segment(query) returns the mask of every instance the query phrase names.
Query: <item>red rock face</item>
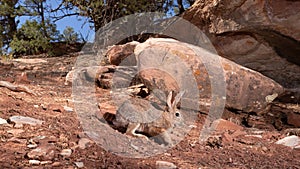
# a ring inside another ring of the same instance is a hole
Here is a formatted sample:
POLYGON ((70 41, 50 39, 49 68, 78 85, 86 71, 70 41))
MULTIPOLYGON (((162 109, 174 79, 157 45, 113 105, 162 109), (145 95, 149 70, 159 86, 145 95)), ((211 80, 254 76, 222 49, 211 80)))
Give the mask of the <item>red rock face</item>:
POLYGON ((134 56, 132 55, 134 51, 135 46, 139 43, 138 42, 134 43, 132 42, 124 45, 116 45, 111 48, 106 54, 110 63, 110 64, 114 65, 118 65, 120 64, 124 66, 127 65, 127 66, 129 65, 133 66, 136 65, 136 60, 134 56), (126 58, 127 58, 125 61, 123 60, 126 58), (125 62, 122 62, 123 61, 125 62))
POLYGON ((300 62, 299 58, 300 48, 300 1, 278 0, 257 1, 247 0, 237 0, 233 1, 227 0, 218 1, 206 0, 198 0, 194 5, 183 14, 183 17, 200 28, 207 32, 219 55, 220 55, 246 67, 253 69, 273 79, 288 88, 299 88, 300 80, 299 71, 300 73, 300 62))
MULTIPOLYGON (((283 92, 283 87, 271 79, 268 78, 257 72, 241 66, 223 58, 219 58, 219 64, 212 59, 220 57, 199 49, 200 53, 195 53, 192 48, 198 49, 198 47, 188 45, 178 41, 169 42, 164 39, 151 39, 136 47, 135 54, 138 59, 138 65, 142 73, 139 74, 140 78, 149 89, 157 89, 164 90, 165 92, 179 88, 182 90, 187 90, 191 89, 194 79, 196 83, 197 93, 188 91, 186 95, 197 95, 199 92, 199 98, 208 100, 212 98, 214 94, 212 92, 212 83, 221 83, 223 80, 226 87, 226 105, 227 107, 245 111, 246 112, 258 112, 263 110, 267 105, 266 97, 275 93, 279 94, 283 92), (218 69, 221 68, 224 75, 223 79, 218 78, 218 69), (198 54, 201 56, 202 60, 198 58, 198 54), (206 59, 204 58, 211 58, 212 60, 206 59), (187 69, 191 69, 190 73, 187 69), (211 70, 206 69, 210 67, 211 70), (188 79, 189 76, 193 78, 188 79), (163 74, 168 74, 168 76, 163 74)), ((222 89, 218 89, 214 88, 215 92, 222 89)))

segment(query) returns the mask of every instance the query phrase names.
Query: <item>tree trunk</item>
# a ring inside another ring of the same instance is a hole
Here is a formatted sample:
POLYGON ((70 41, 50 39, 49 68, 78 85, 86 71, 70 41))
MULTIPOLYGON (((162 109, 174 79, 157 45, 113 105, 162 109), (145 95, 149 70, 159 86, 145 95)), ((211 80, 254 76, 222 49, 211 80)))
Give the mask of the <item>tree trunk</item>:
POLYGON ((182 14, 185 10, 183 5, 183 1, 181 0, 177 0, 179 10, 179 14, 182 14))

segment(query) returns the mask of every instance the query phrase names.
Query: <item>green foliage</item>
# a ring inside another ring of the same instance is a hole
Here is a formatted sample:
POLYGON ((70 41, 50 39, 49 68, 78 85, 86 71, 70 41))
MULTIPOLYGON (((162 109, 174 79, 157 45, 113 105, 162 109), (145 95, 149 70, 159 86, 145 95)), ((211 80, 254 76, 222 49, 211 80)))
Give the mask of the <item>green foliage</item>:
POLYGON ((12 48, 13 53, 18 54, 38 54, 44 52, 49 52, 50 48, 50 42, 58 39, 59 32, 56 29, 56 25, 52 24, 51 25, 49 21, 47 21, 46 28, 46 36, 44 33, 42 24, 39 23, 35 20, 31 21, 27 20, 21 27, 17 32, 17 33, 10 44, 11 50, 12 48))
POLYGON ((188 7, 192 5, 196 0, 176 0, 178 1, 172 0, 63 0, 67 3, 70 3, 75 6, 80 10, 81 15, 89 17, 94 24, 95 30, 97 30, 106 24, 114 20, 130 14, 148 12, 160 12, 164 13, 169 16, 180 14, 188 7))
POLYGON ((67 26, 63 32, 62 36, 62 40, 69 44, 78 42, 79 41, 79 37, 78 33, 76 33, 72 27, 67 26))
POLYGON ((89 17, 94 24, 95 30, 97 30, 104 25, 114 20, 127 15, 136 13, 147 12, 152 12, 157 11, 164 12, 168 11, 168 7, 174 2, 171 0, 66 0, 64 1, 69 2, 75 6, 77 6, 81 12, 82 15, 89 17))
POLYGON ((0 53, 5 53, 8 46, 7 46, 10 42, 12 40, 13 36, 16 32, 17 28, 17 24, 15 22, 15 17, 19 15, 22 9, 15 7, 18 2, 18 0, 1 0, 0 3, 0 42, 1 40, 0 47, 0 53))

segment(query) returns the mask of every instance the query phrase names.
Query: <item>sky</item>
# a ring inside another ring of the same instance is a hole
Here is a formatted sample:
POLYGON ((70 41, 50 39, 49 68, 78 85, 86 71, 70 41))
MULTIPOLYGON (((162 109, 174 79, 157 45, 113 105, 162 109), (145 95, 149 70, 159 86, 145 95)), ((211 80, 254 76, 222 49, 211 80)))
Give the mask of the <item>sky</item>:
MULTIPOLYGON (((71 17, 66 17, 56 22, 57 30, 59 30, 61 34, 67 26, 74 28, 74 31, 78 33, 80 36, 80 32, 82 34, 84 38, 89 37, 85 40, 91 41, 93 40, 94 32, 93 28, 91 23, 89 23, 86 17, 78 16, 69 16, 71 17)), ((59 5, 60 1, 61 0, 48 0, 50 6, 54 9, 59 5)), ((29 19, 34 19, 26 16, 24 16, 22 17, 17 18, 20 22, 18 25, 19 28, 25 21, 29 19)))
MULTIPOLYGON (((57 28, 60 32, 61 34, 67 26, 74 28, 74 31, 78 33, 79 35, 82 34, 85 39, 86 40, 91 42, 92 41, 93 41, 95 33, 94 34, 93 25, 90 23, 89 23, 87 18, 86 17, 78 16, 72 16, 70 17, 66 17, 63 19, 56 22, 57 28)), ((54 9, 60 4, 61 0, 47 0, 46 2, 49 7, 50 5, 52 9, 54 9)), ((16 18, 20 20, 19 27, 27 20, 33 18, 25 17, 23 15, 23 17, 16 18)), ((174 15, 174 12, 173 14, 171 9, 170 11, 172 14, 170 15, 174 15)), ((176 4, 176 1, 173 2, 176 4)))

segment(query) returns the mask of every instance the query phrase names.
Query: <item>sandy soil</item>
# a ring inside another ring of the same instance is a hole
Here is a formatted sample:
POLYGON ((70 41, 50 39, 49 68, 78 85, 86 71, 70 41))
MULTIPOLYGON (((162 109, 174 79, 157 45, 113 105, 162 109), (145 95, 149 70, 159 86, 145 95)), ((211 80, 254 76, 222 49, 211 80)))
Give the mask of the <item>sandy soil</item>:
MULTIPOLYGON (((72 108, 74 106, 71 100, 72 89, 71 85, 65 86, 64 83, 66 74, 70 70, 76 58, 74 57, 61 57, 57 58, 43 58, 47 63, 25 63, 14 61, 1 61, 0 70, 0 80, 3 80, 26 86, 37 94, 37 96, 32 95, 22 92, 15 92, 0 86, 0 118, 7 119, 15 115, 35 118, 43 121, 43 125, 17 125, 12 122, 0 126, 0 168, 157 168, 156 161, 162 161, 171 162, 179 168, 294 168, 300 168, 300 149, 293 149, 273 143, 281 138, 285 137, 285 134, 272 128, 267 130, 249 128, 233 131, 219 130, 206 142, 199 143, 198 139, 200 130, 206 115, 199 114, 199 118, 192 129, 180 143, 163 153, 149 158, 126 158, 119 156, 107 151, 85 135, 79 121, 75 111, 67 111, 64 106, 72 108), (71 151, 71 154, 64 154, 61 152, 68 152, 71 151)), ((97 93, 102 96, 109 98, 109 89, 97 89, 97 93)), ((106 111, 115 111, 113 106, 106 111)), ((110 139, 109 134, 106 139, 110 139)))

